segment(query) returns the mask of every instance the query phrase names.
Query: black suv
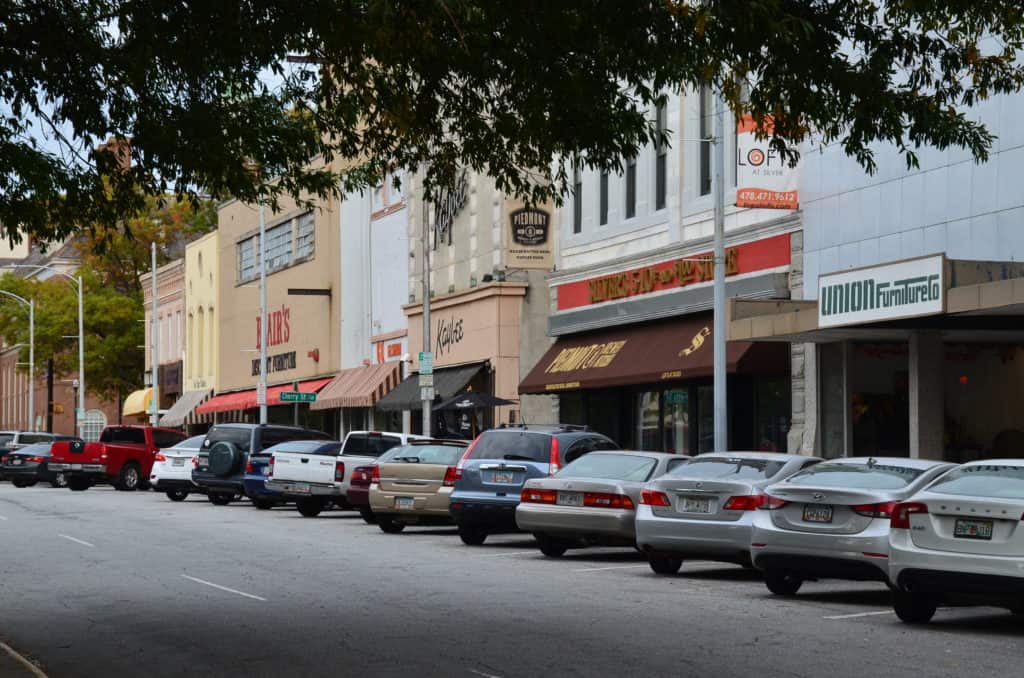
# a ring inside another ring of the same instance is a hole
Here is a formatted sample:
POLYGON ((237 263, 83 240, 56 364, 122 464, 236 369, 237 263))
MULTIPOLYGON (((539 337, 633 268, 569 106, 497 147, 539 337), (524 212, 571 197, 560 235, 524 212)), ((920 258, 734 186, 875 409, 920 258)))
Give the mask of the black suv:
POLYGON ((620 447, 608 437, 579 426, 557 425, 553 426, 520 426, 491 429, 480 434, 456 467, 454 488, 450 500, 450 512, 457 524, 460 537, 468 545, 480 545, 492 533, 516 531, 515 510, 519 503, 522 486, 528 479, 552 475, 571 461, 594 450, 616 450, 620 447))
POLYGON ((197 457, 196 466, 192 473, 192 480, 207 493, 209 501, 217 505, 225 505, 245 494, 244 483, 245 469, 249 456, 279 443, 301 440, 335 440, 329 434, 319 431, 297 427, 266 424, 217 424, 209 430, 197 457))

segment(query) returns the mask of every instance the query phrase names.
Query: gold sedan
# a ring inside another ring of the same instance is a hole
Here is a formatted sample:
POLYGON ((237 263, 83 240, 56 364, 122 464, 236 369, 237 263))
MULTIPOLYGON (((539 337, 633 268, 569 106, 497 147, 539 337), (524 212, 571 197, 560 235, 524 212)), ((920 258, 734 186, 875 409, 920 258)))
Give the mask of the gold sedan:
POLYGON ((374 468, 369 494, 370 507, 378 522, 380 529, 386 533, 399 533, 409 524, 439 525, 453 523, 449 510, 449 498, 456 481, 456 465, 466 452, 468 442, 456 440, 415 440, 406 445, 392 449, 380 458, 374 468))

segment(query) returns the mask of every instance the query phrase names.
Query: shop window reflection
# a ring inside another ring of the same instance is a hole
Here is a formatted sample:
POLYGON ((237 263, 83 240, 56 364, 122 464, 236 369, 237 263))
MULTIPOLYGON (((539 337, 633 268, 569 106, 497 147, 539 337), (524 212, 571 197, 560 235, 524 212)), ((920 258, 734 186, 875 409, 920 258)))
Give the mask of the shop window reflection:
POLYGON ((663 447, 663 451, 680 454, 689 454, 690 449, 689 440, 689 391, 685 389, 669 389, 664 392, 663 447))
POLYGON ((637 449, 653 451, 662 449, 660 437, 660 400, 658 391, 649 391, 638 394, 637 441, 638 445, 637 449))

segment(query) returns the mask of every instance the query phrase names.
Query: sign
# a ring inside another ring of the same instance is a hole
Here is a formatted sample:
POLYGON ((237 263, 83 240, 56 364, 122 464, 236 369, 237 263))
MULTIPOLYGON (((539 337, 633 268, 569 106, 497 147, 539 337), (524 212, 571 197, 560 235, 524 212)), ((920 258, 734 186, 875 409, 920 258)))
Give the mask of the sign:
POLYGON ((628 340, 621 340, 604 343, 599 343, 576 347, 564 348, 555 356, 544 371, 549 374, 606 367, 612 363, 617 355, 626 344, 628 340))
POLYGON ((820 276, 818 292, 818 327, 832 327, 938 314, 944 313, 945 306, 944 255, 934 255, 884 265, 838 272, 820 276))
POLYGON ((550 210, 524 206, 512 210, 507 217, 508 231, 506 246, 506 267, 514 269, 529 269, 550 270, 553 266, 553 248, 550 210))
MULTIPOLYGON (((281 309, 267 312, 267 337, 268 347, 277 346, 286 343, 290 340, 290 309, 282 305, 281 309)), ((261 319, 258 315, 256 318, 256 348, 260 349, 261 333, 261 319)))
POLYGON ((770 147, 770 138, 773 128, 771 120, 765 121, 765 132, 770 136, 760 140, 755 136, 756 124, 753 118, 748 115, 742 117, 738 124, 736 141, 737 163, 737 184, 736 203, 737 207, 780 209, 797 209, 799 205, 798 193, 799 165, 790 168, 789 161, 782 158, 778 151, 770 147))
POLYGON ((419 374, 418 382, 420 387, 434 387, 434 373, 426 374, 419 374))
POLYGON ((429 352, 419 352, 418 356, 419 370, 420 374, 433 374, 433 354, 429 352))
POLYGON ((311 403, 317 401, 317 394, 313 392, 285 391, 280 393, 280 398, 281 402, 311 403))
POLYGON ((434 400, 435 392, 433 387, 421 387, 421 400, 425 400, 430 401, 434 400))
MULTIPOLYGON (((267 374, 282 371, 286 371, 296 369, 296 352, 292 351, 267 357, 267 374)), ((252 376, 258 376, 260 372, 260 360, 257 358, 252 360, 252 376)))
POLYGON ((256 400, 257 406, 262 406, 267 404, 267 394, 265 385, 258 382, 256 392, 256 400))
POLYGON ((434 216, 434 232, 433 249, 437 249, 439 243, 443 240, 447 240, 446 244, 451 245, 454 220, 467 202, 468 192, 468 171, 464 168, 456 179, 454 186, 441 192, 435 203, 434 216))
POLYGON ((438 356, 443 356, 446 352, 450 352, 452 348, 463 340, 464 336, 463 328, 464 324, 463 319, 452 316, 447 319, 443 318, 438 318, 435 336, 435 344, 438 356))

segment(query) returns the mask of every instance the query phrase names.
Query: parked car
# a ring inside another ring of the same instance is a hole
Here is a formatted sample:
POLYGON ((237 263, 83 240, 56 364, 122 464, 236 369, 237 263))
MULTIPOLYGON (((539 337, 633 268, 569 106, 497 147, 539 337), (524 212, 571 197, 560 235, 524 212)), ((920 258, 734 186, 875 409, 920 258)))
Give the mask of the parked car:
POLYGON ((311 439, 329 441, 332 437, 324 432, 296 427, 267 424, 226 423, 213 426, 209 431, 197 456, 195 467, 192 472, 192 481, 207 492, 208 500, 216 505, 226 505, 245 494, 244 480, 246 465, 250 456, 283 442, 311 439))
POLYGON ((415 440, 387 452, 373 465, 369 497, 370 507, 380 529, 386 533, 399 533, 409 524, 451 524, 452 518, 449 509, 449 497, 454 486, 455 466, 464 454, 468 443, 460 440, 415 440))
POLYGON ((967 463, 949 472, 893 509, 891 521, 889 571, 891 580, 895 586, 894 609, 899 618, 908 623, 925 623, 931 620, 939 605, 987 605, 1008 608, 1016 614, 1024 614, 1024 526, 1024 460, 1000 459, 967 463))
POLYGON ((164 492, 171 501, 182 501, 186 499, 189 493, 200 490, 192 481, 191 476, 193 468, 193 463, 202 445, 205 435, 200 435, 185 439, 168 448, 160 450, 155 456, 149 478, 152 489, 158 492, 164 492))
POLYGON ((356 466, 351 473, 349 486, 346 495, 347 502, 350 507, 359 511, 361 516, 366 523, 372 525, 377 524, 377 518, 370 507, 369 494, 375 464, 356 466))
POLYGON ((55 471, 49 467, 53 442, 42 442, 21 447, 4 455, 2 459, 2 469, 5 475, 15 487, 21 488, 34 486, 39 482, 47 482, 53 487, 63 487, 67 484, 63 472, 55 471))
MULTIPOLYGON (((271 464, 272 450, 276 449, 279 445, 250 455, 247 460, 243 480, 244 494, 249 497, 255 507, 261 510, 268 510, 286 503, 283 493, 267 488, 267 480, 272 469, 271 464)), ((324 444, 324 440, 317 443, 324 444)))
POLYGON ((765 501, 764 488, 820 461, 813 457, 760 452, 721 452, 704 454, 645 485, 636 514, 636 543, 648 559, 651 569, 658 574, 677 574, 685 559, 720 561, 750 566, 751 531, 755 510, 765 501))
MULTIPOLYGON (((348 497, 353 475, 357 467, 374 465, 382 455, 393 448, 406 444, 410 441, 424 439, 422 436, 393 432, 371 431, 351 431, 345 437, 338 460, 343 466, 340 480, 336 481, 338 496, 335 502, 340 508, 354 508, 348 497)), ((363 491, 357 490, 357 496, 363 491)))
POLYGON ((450 511, 457 525, 460 538, 467 545, 482 545, 489 534, 516 531, 515 512, 520 500, 521 490, 527 480, 551 475, 580 456, 596 450, 616 450, 620 447, 605 436, 578 426, 557 425, 553 426, 515 426, 488 430, 479 435, 456 466, 454 490, 451 495, 450 511))
POLYGON ((0 480, 7 479, 2 469, 3 459, 5 455, 12 451, 31 445, 39 443, 48 443, 60 440, 76 440, 76 436, 69 436, 44 432, 10 431, 0 431, 0 480))
MULTIPOLYGON (((294 501, 300 514, 306 517, 316 517, 333 501, 343 501, 339 486, 344 470, 344 462, 336 461, 343 443, 336 441, 310 440, 298 440, 279 444, 264 451, 270 455, 267 463, 268 472, 264 489, 287 501, 294 501)), ((275 502, 271 497, 260 497, 261 502, 275 502)))
POLYGON ((187 437, 177 430, 142 426, 108 426, 102 431, 98 442, 84 442, 80 440, 55 442, 52 447, 51 470, 64 472, 69 488, 74 491, 83 491, 96 484, 109 483, 119 490, 128 491, 148 487, 148 481, 157 452, 162 449, 171 448, 187 437))
POLYGON ((806 580, 833 579, 889 582, 889 533, 892 508, 952 468, 953 464, 922 459, 867 457, 836 459, 820 463, 766 489, 767 498, 756 513, 751 538, 751 550, 754 566, 764 571, 767 588, 777 595, 794 595, 806 580))
POLYGON ((636 546, 636 511, 645 482, 689 461, 688 457, 658 452, 596 451, 571 462, 551 477, 531 479, 525 483, 514 515, 520 530, 533 533, 541 552, 548 557, 560 557, 567 549, 591 546, 636 546))

